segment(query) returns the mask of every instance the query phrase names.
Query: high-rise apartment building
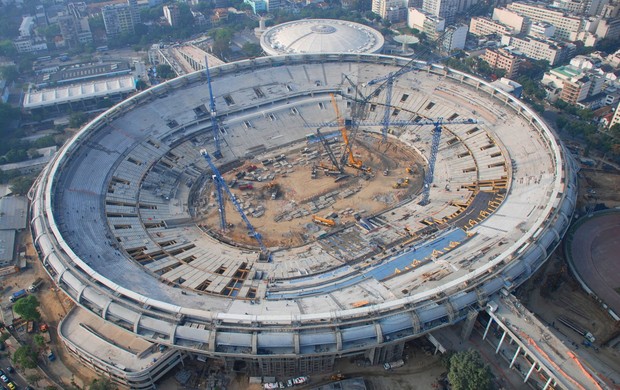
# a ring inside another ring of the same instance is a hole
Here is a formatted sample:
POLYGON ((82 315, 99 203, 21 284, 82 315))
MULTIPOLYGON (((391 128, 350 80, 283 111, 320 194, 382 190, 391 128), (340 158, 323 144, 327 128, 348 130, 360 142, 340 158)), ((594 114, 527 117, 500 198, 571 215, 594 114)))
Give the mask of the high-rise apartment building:
POLYGON ((547 7, 543 5, 532 3, 524 3, 516 2, 508 5, 507 8, 517 13, 522 16, 527 16, 533 22, 546 22, 555 26, 555 33, 554 38, 569 41, 574 41, 579 40, 580 33, 584 31, 585 24, 582 18, 571 16, 567 14, 563 11, 547 7))
POLYGON ((507 35, 503 35, 501 42, 503 46, 510 46, 521 52, 526 57, 536 60, 546 60, 552 66, 568 58, 575 49, 575 45, 563 43, 551 40, 545 40, 528 37, 519 37, 507 35))
POLYGON ((489 35, 496 34, 502 35, 515 33, 515 30, 511 27, 501 23, 485 17, 473 17, 470 22, 469 31, 471 34, 479 36, 485 36, 489 35))
MULTIPOLYGON (((129 4, 119 4, 106 5, 102 8, 102 12, 105 29, 108 37, 113 37, 123 33, 133 33, 135 24, 136 17, 135 16, 136 12, 129 4)), ((139 12, 138 17, 139 19, 139 12)))
POLYGON ((495 21, 513 28, 516 34, 526 32, 529 27, 530 22, 528 18, 506 8, 496 8, 493 10, 492 19, 495 21))
POLYGON ((436 40, 445 29, 445 21, 444 19, 415 8, 408 8, 408 27, 421 31, 431 40, 436 40))
POLYGON ((468 30, 468 26, 464 24, 459 24, 447 27, 444 33, 442 41, 442 49, 444 53, 449 53, 455 50, 463 50, 465 46, 466 39, 468 30))
POLYGON ((465 11, 478 2, 478 0, 423 0, 423 4, 422 9, 427 12, 445 19, 447 24, 451 24, 454 23, 459 13, 465 11))
POLYGON ((163 8, 164 17, 165 17, 167 21, 170 26, 174 27, 178 26, 180 17, 180 10, 178 6, 179 5, 173 4, 171 5, 165 5, 163 8))
POLYGON ((400 22, 406 20, 407 16, 407 0, 372 0, 372 12, 378 15, 382 18, 391 22, 400 22))

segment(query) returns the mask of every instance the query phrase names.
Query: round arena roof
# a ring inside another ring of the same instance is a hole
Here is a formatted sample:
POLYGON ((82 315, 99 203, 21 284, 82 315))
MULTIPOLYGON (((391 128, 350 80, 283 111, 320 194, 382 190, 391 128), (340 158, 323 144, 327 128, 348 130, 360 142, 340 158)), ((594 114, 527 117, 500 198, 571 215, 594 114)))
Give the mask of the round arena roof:
MULTIPOLYGON (((204 113, 209 94, 204 71, 165 82, 125 100, 90 122, 59 151, 33 188, 31 212, 34 243, 44 264, 58 286, 80 306, 98 316, 154 342, 220 358, 250 359, 351 356, 379 347, 388 347, 466 318, 472 310, 481 310, 500 289, 512 290, 529 278, 556 248, 566 230, 575 208, 576 176, 564 148, 537 114, 512 96, 475 77, 440 66, 418 62, 393 82, 389 140, 380 147, 413 150, 427 160, 431 157, 432 127, 410 125, 421 118, 440 118, 461 123, 443 125, 429 202, 421 206, 419 193, 399 199, 401 178, 411 175, 410 165, 390 168, 393 184, 377 192, 377 198, 393 197, 390 209, 377 214, 361 213, 359 220, 325 229, 310 242, 301 246, 272 248, 273 262, 263 262, 255 249, 223 242, 193 215, 192 207, 216 210, 209 168, 200 150, 215 151, 210 117, 204 113), (203 203, 190 201, 206 191, 203 203)), ((266 184, 275 175, 302 173, 308 186, 314 185, 310 175, 321 154, 307 155, 314 133, 308 123, 335 123, 336 107, 348 119, 358 93, 371 99, 365 118, 370 122, 358 131, 359 142, 379 142, 386 91, 375 94, 376 80, 407 65, 404 58, 361 54, 321 54, 266 57, 217 66, 211 71, 222 140, 222 158, 215 162, 222 171, 232 171, 247 160, 266 184), (342 82, 343 74, 358 82, 358 89, 342 82)), ((358 201, 356 191, 323 193, 315 199, 305 200, 291 190, 285 200, 262 197, 268 206, 286 212, 282 220, 298 217, 310 223, 311 214, 351 212, 329 208, 334 197, 358 201)), ((263 237, 269 236, 266 218, 256 213, 249 217, 263 237)), ((236 192, 248 214, 259 207, 244 194, 236 192)), ((364 163, 381 164, 378 155, 364 163)), ((348 172, 366 185, 361 174, 348 172)))
POLYGON ((268 55, 289 54, 318 53, 378 53, 383 49, 384 39, 381 33, 370 27, 353 22, 329 19, 306 19, 276 25, 265 31, 261 38, 260 42, 263 49, 268 55))

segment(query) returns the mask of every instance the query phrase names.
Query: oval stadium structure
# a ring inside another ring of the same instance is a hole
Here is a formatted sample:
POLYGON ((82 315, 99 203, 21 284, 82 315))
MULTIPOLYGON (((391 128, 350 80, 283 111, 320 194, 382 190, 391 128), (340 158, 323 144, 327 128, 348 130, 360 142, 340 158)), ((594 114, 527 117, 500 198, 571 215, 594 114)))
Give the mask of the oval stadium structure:
MULTIPOLYGON (((144 339, 198 356, 222 360, 228 367, 243 366, 252 375, 309 373, 331 369, 336 358, 361 356, 375 363, 401 358, 404 342, 457 322, 484 308, 490 297, 504 289, 512 291, 536 271, 557 246, 572 218, 576 196, 576 181, 573 164, 560 142, 538 115, 519 100, 481 80, 446 67, 419 62, 393 83, 391 117, 394 121, 427 118, 476 118, 480 123, 445 125, 441 137, 429 205, 420 206, 418 196, 322 235, 301 247, 271 247, 272 262, 260 261, 257 249, 218 241, 192 219, 190 197, 210 173, 200 150, 214 151, 210 116, 201 108, 210 101, 205 72, 197 72, 163 83, 121 102, 88 124, 60 150, 32 190, 31 225, 35 245, 45 266, 59 288, 85 310, 144 339)), ((400 69, 408 59, 368 54, 309 54, 267 57, 222 65, 211 69, 221 131, 223 157, 215 162, 223 171, 240 160, 280 155, 282 148, 305 142, 305 135, 315 131, 304 124, 334 121, 331 93, 344 116, 350 117, 355 84, 365 96, 378 86, 368 82, 400 69)), ((400 142, 429 160, 433 127, 391 126, 388 142, 400 142)), ((385 88, 369 102, 365 120, 379 123, 384 119, 385 88)), ((360 127, 365 134, 381 132, 381 124, 360 127)), ((307 161, 288 159, 296 169, 310 169, 307 161)))

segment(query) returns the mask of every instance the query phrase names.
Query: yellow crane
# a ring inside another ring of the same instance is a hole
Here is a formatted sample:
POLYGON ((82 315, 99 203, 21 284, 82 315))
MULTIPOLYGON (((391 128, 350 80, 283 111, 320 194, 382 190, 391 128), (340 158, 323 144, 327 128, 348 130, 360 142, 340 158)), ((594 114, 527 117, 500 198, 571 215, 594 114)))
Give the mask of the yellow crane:
POLYGON ((334 94, 330 93, 331 102, 337 117, 337 120, 343 140, 345 146, 344 155, 346 155, 347 160, 346 165, 369 173, 372 171, 370 168, 364 166, 361 159, 356 159, 353 153, 345 123, 343 118, 341 117, 337 102, 334 94))

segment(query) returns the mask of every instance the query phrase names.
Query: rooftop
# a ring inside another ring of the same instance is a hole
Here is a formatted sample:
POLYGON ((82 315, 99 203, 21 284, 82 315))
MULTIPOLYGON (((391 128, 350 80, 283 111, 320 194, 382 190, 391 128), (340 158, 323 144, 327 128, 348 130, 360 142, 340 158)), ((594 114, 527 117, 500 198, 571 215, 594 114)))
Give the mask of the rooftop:
POLYGON ((26 197, 18 196, 12 196, 0 198, 0 230, 18 230, 25 229, 27 225, 28 201, 26 197))
POLYGON ((62 336, 66 338, 72 343, 78 345, 90 354, 111 365, 122 370, 132 372, 142 371, 160 358, 162 354, 154 343, 145 340, 119 327, 107 322, 83 309, 77 307, 65 317, 59 330, 62 336))
POLYGON ((107 77, 124 73, 128 73, 132 70, 127 62, 108 62, 106 63, 88 63, 76 64, 63 68, 57 72, 42 74, 37 78, 37 86, 42 87, 54 83, 68 83, 83 80, 96 78, 107 77))
POLYGON ((0 230, 0 263, 5 263, 9 262, 13 260, 14 248, 16 232, 15 230, 0 230))
POLYGON ((130 75, 120 77, 93 81, 83 83, 36 90, 27 91, 24 97, 23 106, 26 110, 51 105, 73 102, 96 97, 104 97, 112 94, 123 93, 130 93, 136 90, 135 79, 130 75))
POLYGON ((353 22, 327 19, 306 19, 280 24, 266 30, 261 37, 261 47, 270 55, 290 53, 376 53, 380 52, 384 44, 384 39, 381 33, 370 27, 353 22))

